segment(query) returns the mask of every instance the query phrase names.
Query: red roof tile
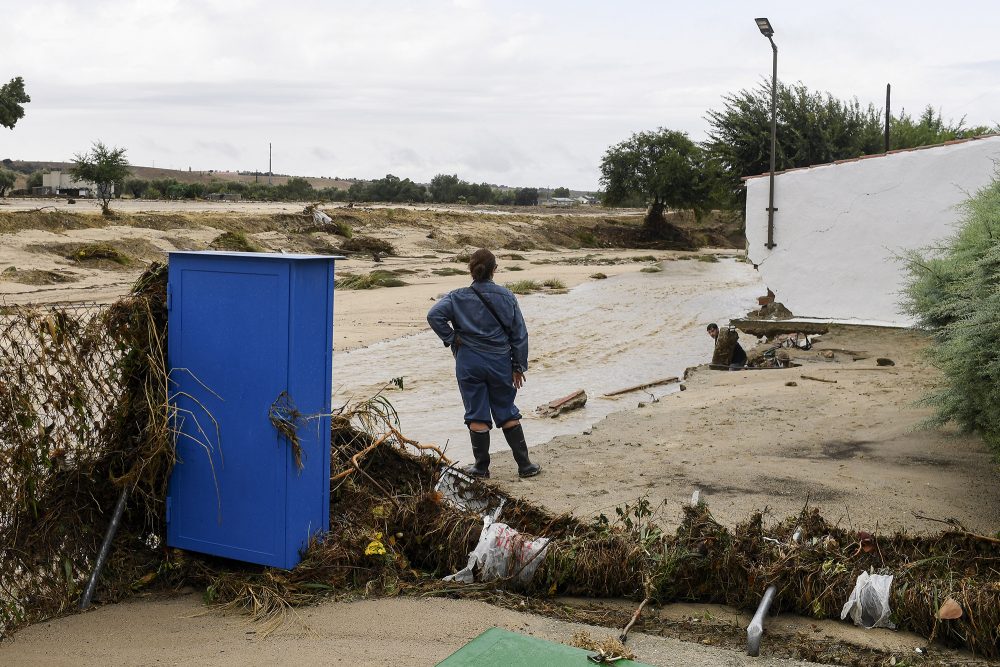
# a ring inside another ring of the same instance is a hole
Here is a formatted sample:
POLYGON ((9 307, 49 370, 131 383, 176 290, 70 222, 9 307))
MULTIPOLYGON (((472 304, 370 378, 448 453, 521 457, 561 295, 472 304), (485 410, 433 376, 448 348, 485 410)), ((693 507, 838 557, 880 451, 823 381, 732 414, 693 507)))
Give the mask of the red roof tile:
MULTIPOLYGON (((892 150, 886 153, 881 153, 865 155, 854 158, 836 160, 830 163, 825 163, 783 170, 775 172, 775 175, 832 165, 837 165, 859 161, 868 159, 879 158, 900 153, 936 148, 969 142, 972 141, 1000 136, 997 132, 983 135, 961 139, 950 140, 942 143, 901 149, 892 150)), ((770 172, 766 172, 762 174, 742 177, 741 180, 745 182, 749 180, 769 176, 770 172)))

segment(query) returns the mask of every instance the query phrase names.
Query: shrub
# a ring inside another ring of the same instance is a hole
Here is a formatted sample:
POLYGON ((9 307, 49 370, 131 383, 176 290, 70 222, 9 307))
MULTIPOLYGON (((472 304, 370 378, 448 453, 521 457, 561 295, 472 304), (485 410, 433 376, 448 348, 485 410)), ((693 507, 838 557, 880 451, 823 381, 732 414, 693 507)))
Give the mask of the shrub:
POLYGON ((396 287, 405 286, 407 283, 387 271, 374 271, 367 274, 361 274, 357 275, 345 274, 334 282, 337 289, 354 289, 358 290, 367 289, 372 289, 384 287, 396 287))
POLYGON ((552 289, 565 289, 566 287, 564 283, 560 279, 551 278, 546 280, 542 284, 546 287, 552 289))
POLYGON ((507 271, 521 271, 525 270, 521 266, 517 265, 512 265, 507 267, 506 268, 507 271))
POLYGON ((996 180, 964 203, 963 220, 958 231, 943 247, 933 252, 913 253, 908 257, 908 278, 903 305, 906 311, 916 317, 919 324, 933 333, 933 342, 928 351, 931 360, 944 374, 944 383, 926 398, 926 402, 937 407, 937 415, 930 421, 935 424, 956 423, 963 431, 980 433, 996 455, 1000 456, 1000 412, 995 408, 1000 402, 1000 357, 997 346, 1000 335, 1000 219, 1000 180, 996 180))
POLYGON ((390 242, 372 237, 364 236, 349 237, 341 246, 344 251, 351 252, 362 252, 390 256, 396 255, 396 250, 390 242))
POLYGON ((74 249, 68 253, 67 258, 78 262, 82 262, 100 260, 106 260, 124 266, 132 264, 132 258, 111 245, 106 243, 96 243, 92 244, 85 244, 74 249))
POLYGON ((439 276, 443 276, 462 275, 467 271, 453 267, 443 267, 445 268, 433 269, 432 273, 439 276))
POLYGON ((590 275, 590 278, 600 280, 607 279, 608 277, 607 275, 602 272, 598 272, 590 275))
POLYGON ((646 273, 654 273, 661 272, 663 268, 658 265, 654 265, 650 266, 642 267, 641 272, 646 273))
POLYGON ((541 284, 534 280, 524 280, 504 285, 515 294, 519 294, 522 295, 531 293, 542 289, 541 284))
POLYGON ((343 236, 348 239, 351 239, 353 235, 353 231, 349 224, 345 221, 339 220, 334 220, 332 224, 334 233, 338 235, 343 236))
POLYGON ((242 252, 261 252, 263 249, 257 244, 241 232, 226 232, 216 237, 209 245, 212 249, 225 251, 242 252))

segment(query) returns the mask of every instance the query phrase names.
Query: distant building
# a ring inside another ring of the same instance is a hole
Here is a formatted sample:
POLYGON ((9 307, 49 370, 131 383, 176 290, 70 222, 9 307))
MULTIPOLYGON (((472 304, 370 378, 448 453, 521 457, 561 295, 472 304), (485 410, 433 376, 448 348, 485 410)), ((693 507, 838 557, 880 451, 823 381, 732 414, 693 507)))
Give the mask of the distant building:
POLYGON ((583 205, 595 205, 597 202, 597 198, 593 196, 582 195, 575 198, 577 203, 583 205))
MULTIPOLYGON (((42 175, 42 187, 33 189, 33 194, 47 194, 66 195, 76 197, 92 197, 98 195, 98 185, 92 182, 84 181, 78 181, 72 178, 71 174, 60 171, 52 171, 42 175)), ((110 187, 113 195, 113 183, 110 187)))
POLYGON ((579 203, 576 198, 564 197, 552 197, 545 202, 545 205, 559 207, 571 207, 576 205, 579 203))
POLYGON ((241 195, 237 193, 212 193, 204 195, 204 199, 210 201, 222 201, 237 202, 241 201, 241 195))

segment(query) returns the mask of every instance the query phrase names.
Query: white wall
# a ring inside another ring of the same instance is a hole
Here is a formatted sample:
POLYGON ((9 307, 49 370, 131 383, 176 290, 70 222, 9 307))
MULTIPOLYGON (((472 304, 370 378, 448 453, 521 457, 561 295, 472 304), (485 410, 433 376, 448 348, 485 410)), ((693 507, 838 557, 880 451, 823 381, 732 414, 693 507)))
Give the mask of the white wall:
POLYGON ((96 189, 96 184, 86 181, 77 181, 72 178, 69 172, 53 171, 49 173, 43 173, 42 178, 42 183, 43 187, 50 187, 54 190, 65 189, 87 189, 92 190, 96 189))
POLYGON ((749 259, 757 266, 765 283, 795 316, 873 322, 903 326, 913 323, 898 306, 905 276, 904 263, 898 259, 908 249, 926 248, 951 234, 961 214, 958 205, 992 180, 1000 164, 1000 137, 990 137, 966 142, 786 172, 775 176, 774 249, 766 249, 767 229, 768 177, 747 179, 746 226, 749 259))

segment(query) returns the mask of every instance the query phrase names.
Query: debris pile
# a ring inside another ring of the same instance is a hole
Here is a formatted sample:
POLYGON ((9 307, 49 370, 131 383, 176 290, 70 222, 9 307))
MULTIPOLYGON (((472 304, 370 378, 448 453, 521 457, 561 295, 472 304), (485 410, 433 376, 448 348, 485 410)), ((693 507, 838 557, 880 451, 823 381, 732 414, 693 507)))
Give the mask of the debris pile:
POLYGON ((311 543, 301 563, 291 571, 244 564, 166 548, 163 543, 165 485, 173 459, 164 356, 163 270, 145 275, 132 296, 80 323, 52 314, 12 313, 36 338, 48 361, 47 394, 25 394, 40 387, 41 376, 18 378, 16 369, 3 365, 0 377, 0 508, 0 635, 72 610, 91 567, 117 495, 124 487, 132 491, 130 503, 97 590, 102 602, 116 601, 149 589, 168 591, 187 584, 201 588, 207 601, 278 623, 287 609, 335 596, 416 594, 476 597, 506 589, 541 598, 559 595, 721 603, 754 610, 766 588, 775 586, 773 609, 819 618, 839 618, 861 574, 893 576, 887 598, 895 626, 990 657, 1000 657, 1000 538, 975 534, 954 523, 938 535, 875 535, 828 524, 815 508, 771 526, 760 512, 731 529, 718 524, 703 501, 683 508, 683 520, 672 534, 661 529, 658 517, 670 508, 652 507, 645 498, 592 521, 551 513, 481 480, 469 480, 456 491, 469 502, 454 503, 454 493, 441 485, 443 471, 454 470, 441 452, 403 437, 393 407, 380 395, 332 416, 331 532, 311 543), (98 340, 110 351, 105 383, 81 391, 67 370, 92 361, 98 340), (491 544, 521 550, 520 557, 496 560, 489 577, 482 576, 485 561, 470 558, 494 521, 507 527, 491 544), (470 566, 473 584, 442 580, 470 566), (65 410, 67 422, 40 418, 49 408, 65 410), (53 449, 60 443, 69 448, 63 455, 53 449))

